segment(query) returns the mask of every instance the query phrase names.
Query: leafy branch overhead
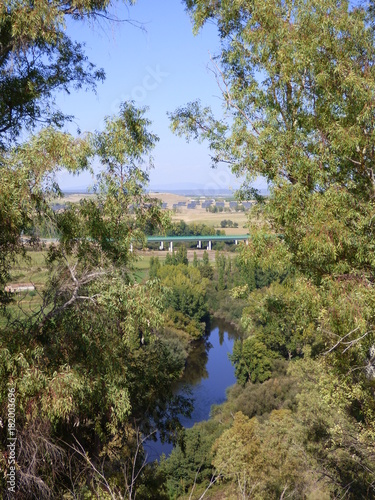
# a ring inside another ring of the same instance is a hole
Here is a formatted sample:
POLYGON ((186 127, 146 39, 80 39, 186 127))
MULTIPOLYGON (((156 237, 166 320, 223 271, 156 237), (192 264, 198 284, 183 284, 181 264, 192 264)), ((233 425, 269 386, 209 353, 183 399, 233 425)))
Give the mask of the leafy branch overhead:
MULTIPOLYGON (((0 6, 0 147, 7 147, 17 139, 23 130, 33 130, 35 126, 48 125, 60 126, 72 117, 64 114, 54 103, 57 92, 69 92, 81 89, 95 89, 96 83, 104 80, 105 74, 103 69, 98 69, 88 59, 84 51, 84 45, 69 38, 65 31, 67 20, 80 21, 87 19, 94 20, 110 17, 111 0, 41 0, 34 3, 23 0, 4 0, 0 6)), ((131 4, 135 2, 125 0, 124 4, 131 4)))

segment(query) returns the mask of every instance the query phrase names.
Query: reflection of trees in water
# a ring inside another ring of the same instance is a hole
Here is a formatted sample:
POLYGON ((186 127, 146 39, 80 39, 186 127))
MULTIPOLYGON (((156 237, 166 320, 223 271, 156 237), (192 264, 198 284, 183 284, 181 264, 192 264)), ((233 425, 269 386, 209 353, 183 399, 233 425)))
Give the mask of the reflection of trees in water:
POLYGON ((225 333, 224 329, 219 327, 219 340, 220 346, 222 346, 224 341, 224 333, 225 333))
POLYGON ((180 384, 185 385, 195 385, 199 383, 202 379, 207 379, 209 375, 207 371, 206 365, 208 360, 208 351, 212 348, 212 344, 206 339, 203 339, 195 343, 194 347, 190 353, 187 360, 184 374, 180 384))
POLYGON ((216 317, 211 326, 211 333, 214 329, 218 328, 219 332, 219 340, 220 346, 222 345, 224 341, 224 336, 226 332, 227 334, 228 340, 238 340, 241 336, 239 332, 234 326, 229 323, 224 321, 224 320, 217 318, 216 317))
POLYGON ((240 336, 238 331, 233 326, 222 320, 215 318, 210 326, 210 333, 208 338, 196 341, 191 351, 187 360, 184 374, 178 385, 179 389, 184 388, 184 392, 188 393, 191 392, 191 387, 200 383, 202 379, 206 379, 210 377, 206 367, 209 356, 209 351, 213 346, 208 339, 217 329, 218 331, 220 347, 225 343, 225 333, 228 340, 237 340, 240 336))

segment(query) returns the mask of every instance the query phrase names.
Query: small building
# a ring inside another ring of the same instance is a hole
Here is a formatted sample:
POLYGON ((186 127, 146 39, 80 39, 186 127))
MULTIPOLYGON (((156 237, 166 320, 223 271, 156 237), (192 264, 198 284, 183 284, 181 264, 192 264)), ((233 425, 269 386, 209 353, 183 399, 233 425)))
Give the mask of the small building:
POLYGON ((10 284, 5 287, 5 292, 12 293, 17 293, 35 290, 35 286, 31 283, 18 283, 16 284, 10 284))

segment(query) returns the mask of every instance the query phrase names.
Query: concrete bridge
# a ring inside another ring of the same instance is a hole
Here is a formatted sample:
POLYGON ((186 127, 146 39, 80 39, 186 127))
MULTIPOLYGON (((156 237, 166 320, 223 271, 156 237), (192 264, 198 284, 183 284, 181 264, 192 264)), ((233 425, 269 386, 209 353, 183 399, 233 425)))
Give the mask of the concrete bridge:
POLYGON ((224 241, 227 242, 233 242, 237 245, 239 241, 245 241, 247 245, 250 235, 246 234, 247 235, 211 235, 205 236, 201 235, 189 236, 147 236, 147 243, 156 242, 160 243, 159 247, 160 251, 164 249, 164 243, 168 243, 169 252, 173 252, 173 243, 180 242, 197 242, 197 248, 202 248, 202 243, 207 241, 207 250, 212 250, 212 242, 224 241))

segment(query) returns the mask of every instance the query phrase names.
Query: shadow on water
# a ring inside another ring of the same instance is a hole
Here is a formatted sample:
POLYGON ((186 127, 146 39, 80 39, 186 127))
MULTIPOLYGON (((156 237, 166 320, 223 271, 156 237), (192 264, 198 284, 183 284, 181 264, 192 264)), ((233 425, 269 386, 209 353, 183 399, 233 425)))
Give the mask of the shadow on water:
MULTIPOLYGON (((182 425, 186 428, 192 427, 196 423, 209 418, 211 406, 223 403, 226 398, 226 389, 235 383, 234 368, 229 359, 228 354, 232 353, 234 341, 240 337, 236 329, 231 325, 222 320, 214 319, 211 325, 209 334, 203 339, 196 342, 187 360, 185 371, 183 377, 176 387, 176 393, 193 399, 194 408, 190 418, 182 417, 180 419, 182 425)), ((159 458, 162 453, 169 455, 173 448, 172 443, 161 443, 160 438, 155 441, 148 441, 145 445, 145 450, 148 455, 148 462, 159 458)))

